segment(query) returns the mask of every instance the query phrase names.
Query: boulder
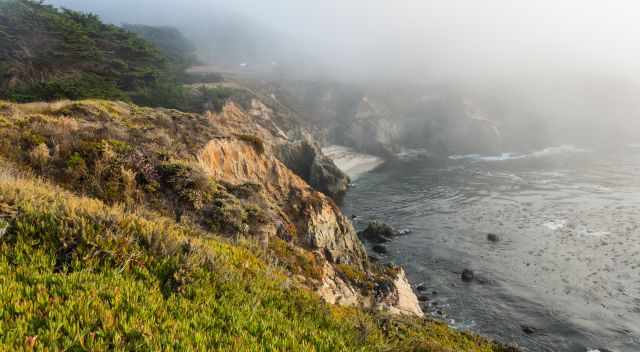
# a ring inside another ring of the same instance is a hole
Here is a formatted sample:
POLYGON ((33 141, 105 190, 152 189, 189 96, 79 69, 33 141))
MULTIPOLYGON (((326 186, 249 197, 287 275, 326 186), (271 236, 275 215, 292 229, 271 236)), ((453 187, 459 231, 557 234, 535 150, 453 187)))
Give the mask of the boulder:
POLYGON ((381 254, 387 254, 388 252, 387 247, 381 244, 376 244, 378 245, 374 245, 372 249, 373 249, 374 252, 381 254))
POLYGON ((527 325, 521 325, 521 330, 526 334, 531 335, 529 334, 534 334, 540 331, 538 330, 540 329, 527 325))
POLYGON ((389 226, 383 223, 377 222, 371 222, 367 227, 367 228, 359 233, 360 237, 370 242, 375 243, 385 243, 390 241, 391 239, 400 235, 400 233, 389 226))
POLYGON ((461 275, 461 277, 462 281, 466 282, 470 282, 474 280, 475 275, 473 271, 469 269, 464 269, 461 275))

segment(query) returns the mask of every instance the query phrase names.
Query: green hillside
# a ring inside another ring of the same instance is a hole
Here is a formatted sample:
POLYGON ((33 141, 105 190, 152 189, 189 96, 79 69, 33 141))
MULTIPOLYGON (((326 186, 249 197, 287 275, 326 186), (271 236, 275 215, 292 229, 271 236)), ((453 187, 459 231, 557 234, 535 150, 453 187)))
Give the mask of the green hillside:
POLYGON ((167 56, 147 41, 119 27, 102 23, 97 16, 54 7, 31 0, 1 0, 0 8, 0 98, 21 102, 40 101, 45 100, 98 98, 131 101, 148 106, 159 106, 192 110, 190 96, 179 84, 178 79, 186 66, 183 58, 167 56))
POLYGON ((150 212, 127 213, 120 207, 110 207, 96 200, 74 196, 59 188, 18 173, 4 161, 0 165, 0 335, 0 350, 58 350, 91 351, 120 350, 153 351, 163 350, 288 351, 507 351, 478 337, 452 331, 443 324, 415 318, 390 317, 383 314, 327 305, 312 293, 295 285, 281 270, 266 263, 256 246, 250 242, 233 244, 224 239, 184 226, 150 212))
MULTIPOLYGON (((445 324, 421 317, 419 309, 408 315, 392 315, 394 285, 400 268, 370 262, 356 232, 334 202, 308 185, 277 158, 277 148, 292 142, 277 124, 277 114, 248 91, 226 86, 204 88, 196 99, 178 84, 179 64, 146 41, 115 26, 103 24, 96 16, 58 9, 30 0, 0 0, 0 76, 0 169, 0 351, 396 351, 471 352, 516 351, 475 335, 453 330, 445 324), (338 284, 358 299, 349 308, 323 300, 319 288, 327 282, 338 284), (221 112, 188 113, 173 109, 148 107, 157 105, 194 111, 207 106, 221 112), (372 304, 379 296, 388 297, 389 306, 372 304), (321 247, 316 241, 334 236, 321 247), (253 174, 253 182, 242 177, 253 174), (316 235, 314 244, 306 239, 316 235)), ((408 293, 418 302, 405 280, 408 293)))

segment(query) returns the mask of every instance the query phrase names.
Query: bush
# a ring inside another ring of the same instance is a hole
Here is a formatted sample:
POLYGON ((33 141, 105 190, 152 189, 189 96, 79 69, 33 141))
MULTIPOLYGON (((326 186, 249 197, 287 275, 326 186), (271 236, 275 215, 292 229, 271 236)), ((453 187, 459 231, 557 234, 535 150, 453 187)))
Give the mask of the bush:
POLYGON ((229 235, 247 235, 249 229, 247 213, 240 202, 236 199, 230 196, 225 196, 219 192, 216 199, 203 210, 203 216, 205 227, 211 231, 222 234, 229 235))
POLYGON ((86 162, 80 154, 76 152, 76 153, 72 154, 69 158, 66 163, 66 173, 70 178, 72 182, 80 182, 88 177, 88 170, 86 162))
POLYGON ((245 142, 250 144, 258 154, 260 154, 264 153, 265 149, 264 143, 262 139, 260 137, 253 135, 244 134, 243 134, 236 135, 237 138, 245 142))
POLYGON ((215 183, 206 175, 202 169, 197 166, 182 162, 168 162, 157 165, 156 170, 160 184, 160 190, 164 195, 171 202, 178 222, 185 211, 193 211, 202 210, 207 205, 213 201, 213 197, 217 187, 215 183))
POLYGON ((68 99, 78 100, 82 99, 93 98, 120 100, 126 101, 130 100, 129 96, 117 87, 116 83, 106 78, 94 74, 84 73, 78 76, 73 76, 61 78, 55 78, 48 80, 28 84, 24 84, 9 90, 5 93, 5 97, 11 100, 18 102, 49 101, 68 99))
POLYGON ((46 144, 42 143, 32 149, 32 150, 29 154, 29 156, 32 164, 36 167, 41 170, 45 167, 48 162, 50 158, 50 153, 49 149, 46 144))

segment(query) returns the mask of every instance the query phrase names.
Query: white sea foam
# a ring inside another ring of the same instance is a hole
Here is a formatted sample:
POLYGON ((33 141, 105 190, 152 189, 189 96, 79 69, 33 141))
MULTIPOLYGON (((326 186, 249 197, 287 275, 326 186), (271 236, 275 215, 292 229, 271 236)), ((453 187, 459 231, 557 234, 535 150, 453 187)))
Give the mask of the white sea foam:
POLYGON ((502 161, 515 160, 529 158, 538 158, 566 154, 590 152, 588 150, 569 145, 562 145, 560 146, 550 147, 529 153, 516 153, 506 152, 499 155, 485 156, 478 154, 454 155, 449 156, 449 159, 454 160, 463 160, 468 159, 474 161, 490 161, 488 162, 502 161))
POLYGON ((407 149, 403 148, 402 151, 396 154, 398 158, 405 161, 432 156, 432 155, 428 150, 424 149, 407 149))
POLYGON ((348 147, 336 145, 332 145, 322 149, 323 153, 328 157, 333 160, 337 167, 349 176, 353 180, 370 171, 376 168, 385 162, 385 160, 379 157, 361 153, 359 153, 348 147))
POLYGON ((561 229, 565 227, 567 223, 567 220, 553 220, 555 221, 550 221, 543 224, 543 225, 553 231, 555 231, 561 229))
POLYGON ((597 231, 587 228, 583 226, 579 226, 576 230, 576 234, 580 237, 599 237, 606 236, 611 234, 611 232, 607 231, 597 231))

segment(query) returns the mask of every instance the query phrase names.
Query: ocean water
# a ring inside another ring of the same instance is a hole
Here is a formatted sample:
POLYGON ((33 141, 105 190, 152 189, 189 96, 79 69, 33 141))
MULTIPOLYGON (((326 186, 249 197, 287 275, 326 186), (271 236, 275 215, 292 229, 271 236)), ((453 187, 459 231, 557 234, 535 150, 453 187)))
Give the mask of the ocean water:
POLYGON ((403 265, 413 284, 424 284, 429 301, 424 307, 425 312, 457 328, 474 331, 505 342, 520 345, 524 351, 640 351, 640 147, 630 145, 612 150, 596 150, 571 146, 557 146, 527 153, 505 153, 498 155, 454 155, 444 160, 435 160, 427 157, 403 158, 360 176, 344 201, 343 208, 346 215, 357 215, 353 225, 361 229, 370 221, 379 220, 412 232, 388 243, 389 255, 378 256, 380 260, 403 265), (461 282, 460 273, 467 268, 475 272, 476 279, 470 283, 461 282), (487 233, 497 234, 501 240, 496 243, 487 240, 487 233), (534 328, 525 334, 523 326, 534 328))

